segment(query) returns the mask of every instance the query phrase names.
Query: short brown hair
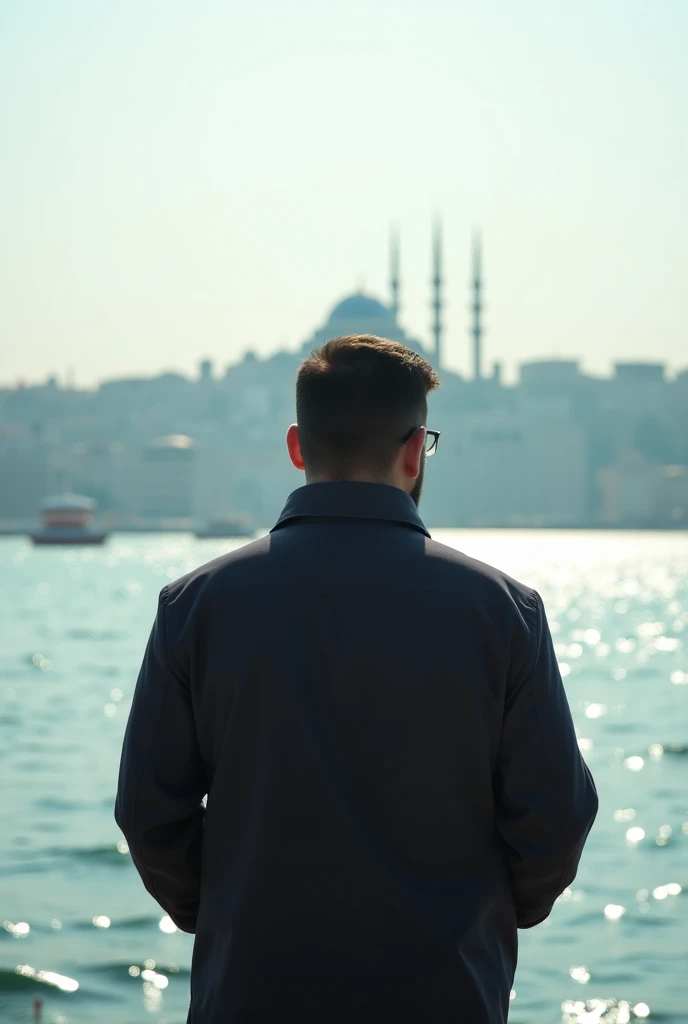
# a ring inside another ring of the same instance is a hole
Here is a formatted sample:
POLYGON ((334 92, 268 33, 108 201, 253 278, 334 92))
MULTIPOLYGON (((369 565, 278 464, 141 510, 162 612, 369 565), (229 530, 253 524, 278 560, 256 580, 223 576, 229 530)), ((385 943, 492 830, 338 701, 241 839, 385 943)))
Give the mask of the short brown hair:
POLYGON ((413 427, 424 425, 427 414, 427 395, 439 386, 437 374, 429 362, 416 352, 399 343, 370 335, 353 335, 335 338, 312 352, 299 369, 296 387, 297 418, 302 455, 307 469, 313 472, 335 474, 344 478, 362 468, 374 472, 386 472, 392 466, 401 437, 413 427))

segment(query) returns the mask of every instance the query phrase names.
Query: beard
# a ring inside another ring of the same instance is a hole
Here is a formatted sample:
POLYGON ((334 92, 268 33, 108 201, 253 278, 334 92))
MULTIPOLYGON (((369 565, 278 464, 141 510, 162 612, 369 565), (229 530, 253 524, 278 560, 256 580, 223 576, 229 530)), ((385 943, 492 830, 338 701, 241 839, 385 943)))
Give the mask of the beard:
POLYGON ((426 456, 424 452, 423 452, 419 469, 419 473, 410 495, 416 506, 419 507, 424 483, 426 456))

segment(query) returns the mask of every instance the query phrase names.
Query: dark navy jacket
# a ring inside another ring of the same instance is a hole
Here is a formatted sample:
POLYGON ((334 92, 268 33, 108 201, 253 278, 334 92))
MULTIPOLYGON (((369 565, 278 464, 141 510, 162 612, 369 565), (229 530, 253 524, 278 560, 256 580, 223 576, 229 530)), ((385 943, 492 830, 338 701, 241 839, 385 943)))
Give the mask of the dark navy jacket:
POLYGON ((529 928, 547 917, 557 896, 572 882, 597 806, 596 790, 579 751, 541 600, 536 593, 494 570, 430 539, 409 496, 397 488, 365 483, 312 484, 293 492, 273 533, 165 586, 136 689, 123 748, 116 814, 145 885, 180 928, 196 934, 191 981, 191 1024, 407 1022, 504 1023, 517 957, 517 927, 529 928))

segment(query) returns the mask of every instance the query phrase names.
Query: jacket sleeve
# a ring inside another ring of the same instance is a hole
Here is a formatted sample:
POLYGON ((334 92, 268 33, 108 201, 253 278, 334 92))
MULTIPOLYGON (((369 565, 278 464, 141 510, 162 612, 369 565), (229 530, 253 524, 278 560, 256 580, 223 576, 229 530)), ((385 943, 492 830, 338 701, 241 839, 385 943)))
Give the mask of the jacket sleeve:
POLYGON ((549 914, 556 899, 575 877, 584 845, 597 813, 598 801, 592 777, 580 754, 572 720, 541 599, 535 594, 535 648, 525 672, 511 683, 507 696, 495 782, 497 825, 505 844, 511 877, 518 928, 529 928, 543 921, 549 914))
POLYGON ((133 860, 147 889, 180 928, 188 932, 195 932, 199 901, 204 810, 202 799, 207 792, 207 782, 198 745, 188 681, 168 652, 165 633, 166 592, 162 590, 158 612, 140 670, 124 739, 114 817, 127 839, 133 860))

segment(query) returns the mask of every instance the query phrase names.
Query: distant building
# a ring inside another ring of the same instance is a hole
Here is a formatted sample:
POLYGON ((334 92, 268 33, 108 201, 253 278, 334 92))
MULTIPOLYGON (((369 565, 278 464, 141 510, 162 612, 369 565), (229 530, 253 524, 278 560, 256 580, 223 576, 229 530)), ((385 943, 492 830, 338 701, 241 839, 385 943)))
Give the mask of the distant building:
POLYGON ((660 486, 661 468, 658 464, 649 461, 637 451, 627 451, 616 464, 601 469, 598 474, 601 498, 601 517, 604 522, 611 525, 640 527, 653 525, 656 520, 660 486))
POLYGON ((668 410, 670 427, 676 442, 675 461, 680 464, 688 465, 688 369, 676 375, 668 399, 668 410))
POLYGON ((210 431, 195 437, 195 500, 194 513, 196 521, 203 523, 216 518, 239 513, 250 513, 253 518, 262 523, 276 518, 286 493, 283 483, 283 474, 289 465, 284 444, 265 446, 259 438, 251 438, 251 428, 247 427, 239 435, 244 443, 238 446, 223 431, 210 431))
POLYGON ((598 473, 601 497, 601 513, 603 521, 610 525, 629 527, 688 527, 688 467, 681 465, 663 465, 650 461, 637 451, 628 451, 615 465, 603 468, 598 473))
POLYGON ((142 471, 140 481, 140 513, 143 517, 159 519, 191 519, 194 514, 194 487, 195 447, 191 438, 184 435, 173 435, 158 438, 143 449, 142 457, 142 471))
POLYGON ((98 442, 92 443, 80 442, 72 446, 67 463, 67 475, 71 486, 74 490, 95 500, 100 510, 107 511, 118 506, 121 502, 121 488, 122 476, 120 465, 122 460, 123 446, 121 442, 98 442))
POLYGON ((684 465, 670 465, 662 467, 660 478, 659 487, 658 516, 660 523, 673 526, 682 526, 688 529, 688 467, 684 465))
POLYGON ((58 475, 50 449, 21 428, 0 425, 0 520, 23 521, 36 519, 39 503, 56 485, 58 475))
POLYGON ((194 476, 195 488, 194 515, 199 522, 205 522, 211 519, 237 511, 234 501, 233 488, 236 469, 235 465, 236 451, 230 443, 225 433, 217 430, 197 434, 195 438, 196 455, 194 476))
POLYGON ((521 422, 524 439, 524 479, 530 503, 528 512, 530 524, 553 526, 579 526, 585 521, 587 510, 587 459, 585 433, 581 424, 573 417, 573 405, 569 399, 562 397, 557 399, 535 400, 522 399, 517 416, 521 422))
POLYGON ((33 452, 19 457, 12 455, 0 456, 0 519, 14 521, 33 519, 37 516, 38 502, 54 487, 55 477, 45 453, 33 452))
POLYGON ((520 377, 521 387, 526 394, 536 397, 570 396, 573 389, 577 388, 581 379, 579 364, 577 360, 571 360, 558 359, 532 361, 522 364, 520 368, 520 377))
POLYGON ((501 410, 472 413, 452 423, 443 455, 451 461, 451 495, 445 485, 443 496, 449 521, 468 526, 577 526, 583 524, 586 514, 586 461, 584 432, 572 418, 567 404, 554 402, 525 402, 514 411, 501 410))
POLYGON ((664 364, 639 362, 637 363, 616 363, 613 377, 606 387, 603 402, 604 409, 609 412, 625 415, 637 416, 641 414, 650 414, 661 415, 664 408, 668 388, 664 364))

